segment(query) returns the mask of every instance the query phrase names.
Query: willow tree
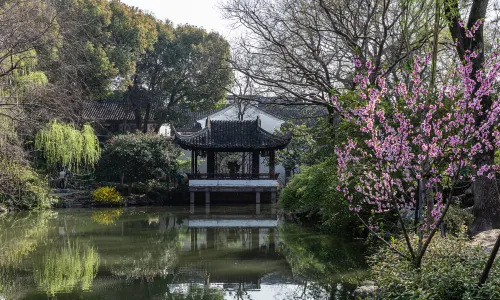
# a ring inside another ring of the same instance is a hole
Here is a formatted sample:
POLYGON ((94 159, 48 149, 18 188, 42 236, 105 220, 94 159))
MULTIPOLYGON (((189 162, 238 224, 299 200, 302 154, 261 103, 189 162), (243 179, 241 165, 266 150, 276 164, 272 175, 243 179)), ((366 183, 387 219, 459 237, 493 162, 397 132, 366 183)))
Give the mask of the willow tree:
POLYGON ((60 167, 70 170, 77 171, 81 168, 91 168, 96 164, 100 157, 101 152, 98 139, 95 135, 92 127, 87 124, 83 126, 81 130, 76 129, 73 125, 60 123, 54 120, 38 132, 35 139, 35 150, 42 152, 48 168, 52 169, 60 167))

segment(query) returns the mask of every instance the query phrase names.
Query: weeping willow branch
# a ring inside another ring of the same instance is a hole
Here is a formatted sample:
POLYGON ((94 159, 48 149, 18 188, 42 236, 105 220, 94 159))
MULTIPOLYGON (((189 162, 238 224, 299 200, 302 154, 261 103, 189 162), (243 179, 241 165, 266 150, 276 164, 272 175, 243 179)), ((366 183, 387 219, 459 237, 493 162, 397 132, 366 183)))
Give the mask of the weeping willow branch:
POLYGON ((57 167, 61 167, 76 171, 83 167, 88 167, 92 168, 97 162, 100 157, 101 152, 98 139, 95 135, 92 127, 86 123, 81 130, 76 129, 73 125, 60 123, 54 120, 45 127, 40 130, 36 136, 35 141, 35 150, 42 152, 48 166, 53 168, 57 167))

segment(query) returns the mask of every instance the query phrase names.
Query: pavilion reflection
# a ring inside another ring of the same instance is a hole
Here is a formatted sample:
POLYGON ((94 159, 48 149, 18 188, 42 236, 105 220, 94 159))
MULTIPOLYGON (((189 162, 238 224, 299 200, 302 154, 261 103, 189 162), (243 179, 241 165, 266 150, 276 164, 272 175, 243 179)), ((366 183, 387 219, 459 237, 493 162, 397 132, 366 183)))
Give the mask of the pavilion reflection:
POLYGON ((269 274, 279 273, 286 277, 291 277, 291 271, 285 259, 276 249, 280 242, 277 230, 279 223, 278 216, 267 206, 254 212, 253 207, 220 212, 219 207, 214 206, 212 211, 207 214, 207 210, 198 209, 194 211, 190 208, 190 215, 172 216, 164 220, 160 219, 160 230, 170 230, 176 227, 179 231, 179 241, 180 245, 178 260, 174 272, 176 280, 175 286, 179 288, 184 284, 198 284, 206 286, 216 286, 226 291, 237 290, 260 290, 261 279, 269 274))

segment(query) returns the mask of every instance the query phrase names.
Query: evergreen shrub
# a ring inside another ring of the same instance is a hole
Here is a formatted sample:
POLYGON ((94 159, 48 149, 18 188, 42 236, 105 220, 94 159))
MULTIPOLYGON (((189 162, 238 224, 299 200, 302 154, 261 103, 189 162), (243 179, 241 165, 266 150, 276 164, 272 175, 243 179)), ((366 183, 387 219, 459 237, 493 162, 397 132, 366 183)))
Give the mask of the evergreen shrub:
POLYGON ((301 174, 296 174, 282 191, 280 195, 279 206, 287 212, 298 215, 305 219, 312 221, 321 229, 331 232, 338 236, 352 235, 358 226, 357 219, 354 213, 349 210, 349 206, 342 193, 336 190, 338 183, 333 159, 328 159, 323 162, 304 169, 301 174))

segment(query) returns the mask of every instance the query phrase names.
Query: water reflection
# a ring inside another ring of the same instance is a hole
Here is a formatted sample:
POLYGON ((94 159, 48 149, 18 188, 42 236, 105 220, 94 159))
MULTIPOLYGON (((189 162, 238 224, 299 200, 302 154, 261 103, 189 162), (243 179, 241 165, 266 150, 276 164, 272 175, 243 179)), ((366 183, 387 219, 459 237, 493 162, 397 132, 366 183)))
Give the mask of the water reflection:
POLYGON ((43 256, 34 258, 33 271, 34 282, 38 290, 43 291, 50 295, 63 292, 69 292, 76 288, 85 291, 91 290, 93 281, 97 273, 99 261, 97 253, 93 247, 88 245, 83 245, 78 241, 74 242, 68 241, 61 244, 50 245, 46 251, 44 251, 43 256))
POLYGON ((306 299, 347 299, 357 280, 365 275, 359 245, 347 243, 324 236, 314 234, 296 225, 282 223, 269 207, 262 205, 257 212, 255 207, 211 207, 207 213, 206 207, 124 209, 78 210, 8 215, 0 218, 0 299, 44 299, 55 296, 59 299, 306 299))

